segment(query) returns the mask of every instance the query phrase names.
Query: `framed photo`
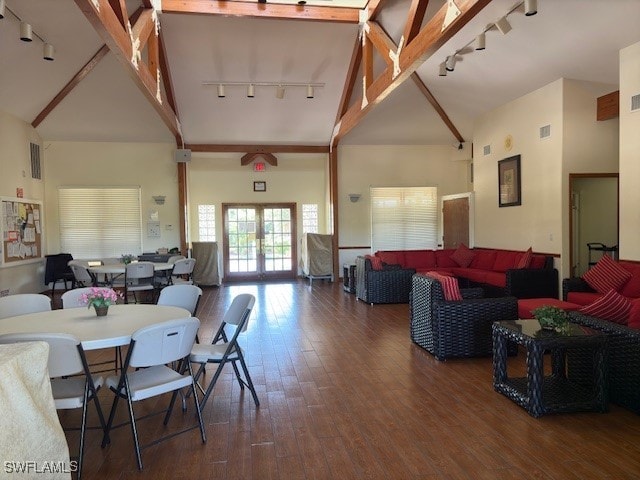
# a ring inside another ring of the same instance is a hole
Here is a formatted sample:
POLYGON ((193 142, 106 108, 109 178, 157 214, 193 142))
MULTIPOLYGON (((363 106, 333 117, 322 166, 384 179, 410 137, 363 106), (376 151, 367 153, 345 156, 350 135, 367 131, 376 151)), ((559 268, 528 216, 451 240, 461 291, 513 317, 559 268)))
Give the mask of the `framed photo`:
POLYGON ((265 192, 266 190, 266 182, 264 181, 254 181, 253 184, 253 188, 254 192, 265 192))
POLYGON ((518 155, 498 161, 499 201, 499 207, 517 206, 521 204, 521 184, 520 161, 520 155, 518 155))

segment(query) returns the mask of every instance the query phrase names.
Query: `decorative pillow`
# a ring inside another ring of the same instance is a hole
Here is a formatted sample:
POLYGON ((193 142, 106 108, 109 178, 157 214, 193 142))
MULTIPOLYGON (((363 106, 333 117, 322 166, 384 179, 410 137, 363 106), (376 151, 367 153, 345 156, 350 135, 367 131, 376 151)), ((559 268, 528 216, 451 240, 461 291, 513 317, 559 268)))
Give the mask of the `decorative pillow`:
POLYGON ((604 255, 593 268, 589 269, 582 277, 589 286, 600 293, 606 293, 611 289, 618 291, 633 275, 608 256, 604 255))
POLYGON ((382 259, 376 256, 372 255, 365 255, 365 258, 369 259, 373 270, 383 270, 383 264, 382 259))
POLYGON ((630 301, 631 304, 627 326, 636 329, 640 329, 640 298, 630 301))
POLYGON ((590 304, 579 309, 578 311, 584 314, 620 324, 626 325, 628 320, 631 308, 631 302, 625 297, 611 289, 602 297, 590 304))
POLYGON ((426 275, 436 280, 438 280, 442 287, 443 293, 445 300, 463 300, 458 284, 458 280, 454 277, 443 275, 440 273, 434 271, 426 272, 426 275))
POLYGON ((522 255, 515 268, 518 269, 524 269, 529 268, 533 255, 531 246, 523 255, 522 255))
POLYGON ((451 254, 450 258, 456 262, 459 266, 464 268, 468 267, 471 263, 474 257, 475 253, 463 243, 451 254))

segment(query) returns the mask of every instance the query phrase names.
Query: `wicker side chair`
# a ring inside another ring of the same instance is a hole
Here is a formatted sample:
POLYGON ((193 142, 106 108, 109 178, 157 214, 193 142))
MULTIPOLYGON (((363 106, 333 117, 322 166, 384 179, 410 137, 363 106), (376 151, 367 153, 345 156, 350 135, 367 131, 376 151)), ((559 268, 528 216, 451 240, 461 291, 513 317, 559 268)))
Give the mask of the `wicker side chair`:
MULTIPOLYGON (((437 280, 422 274, 413 275, 410 305, 410 335, 413 342, 430 352, 440 361, 450 358, 488 356, 492 355, 492 325, 494 321, 505 320, 514 320, 518 318, 517 299, 514 297, 482 298, 483 292, 481 288, 461 289, 463 301, 445 301, 441 285, 437 280)), ((518 352, 515 344, 510 347, 509 353, 514 354, 518 352)))
POLYGON ((411 278, 416 273, 415 269, 405 269, 398 265, 385 265, 383 270, 373 270, 370 260, 362 256, 356 257, 356 296, 358 299, 371 304, 392 303, 408 303, 411 289, 411 278))

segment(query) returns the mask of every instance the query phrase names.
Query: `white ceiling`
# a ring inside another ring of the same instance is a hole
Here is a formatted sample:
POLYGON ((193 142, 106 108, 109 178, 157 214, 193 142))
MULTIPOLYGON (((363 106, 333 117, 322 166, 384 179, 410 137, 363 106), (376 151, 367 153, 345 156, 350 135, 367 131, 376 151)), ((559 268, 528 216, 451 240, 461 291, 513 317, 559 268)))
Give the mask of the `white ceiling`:
MULTIPOLYGON (((163 13, 160 18, 182 132, 186 143, 329 145, 353 47, 358 34, 358 25, 332 23, 163 13), (215 86, 202 84, 208 81, 322 83, 326 86, 315 89, 315 99, 306 99, 304 89, 288 87, 282 100, 276 99, 273 87, 256 87, 256 97, 249 100, 243 87, 226 87, 226 98, 218 99, 215 86)), ((479 33, 520 2, 513 0, 494 0, 417 70, 420 76, 466 140, 472 137, 474 121, 487 111, 563 77, 586 81, 598 95, 618 89, 618 50, 640 41, 640 0, 538 0, 538 14, 527 18, 518 10, 507 17, 514 29, 505 36, 494 29, 487 31, 487 50, 461 55, 456 68, 445 77, 438 76, 438 65, 449 55, 467 45, 479 33)), ((73 0, 6 0, 9 7, 32 25, 35 32, 57 48, 55 62, 42 61, 42 43, 37 39, 29 44, 18 40, 18 21, 9 14, 0 22, 0 108, 30 123, 104 44, 73 0)), ((109 53, 83 81, 56 107, 36 129, 45 140, 175 142, 174 137, 113 55, 109 53)), ((368 114, 340 143, 348 144, 450 144, 456 139, 410 79, 368 114)), ((397 43, 402 34, 410 0, 385 0, 378 21, 397 43)), ((431 0, 424 23, 445 1, 431 0)), ((308 0, 307 5, 338 5, 338 0, 308 0)), ((142 0, 128 0, 129 12, 134 12, 142 0)), ((375 71, 380 72, 382 63, 378 58, 375 71)))

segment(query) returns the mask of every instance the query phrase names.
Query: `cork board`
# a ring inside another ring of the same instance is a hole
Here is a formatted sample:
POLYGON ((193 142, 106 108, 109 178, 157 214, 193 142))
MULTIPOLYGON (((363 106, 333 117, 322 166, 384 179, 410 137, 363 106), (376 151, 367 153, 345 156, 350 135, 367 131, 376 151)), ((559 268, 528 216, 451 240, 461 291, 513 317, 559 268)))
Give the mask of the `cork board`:
POLYGON ((43 211, 41 202, 19 198, 10 198, 2 197, 0 206, 2 242, 0 246, 0 251, 1 266, 7 266, 24 262, 42 259, 42 243, 43 211))

